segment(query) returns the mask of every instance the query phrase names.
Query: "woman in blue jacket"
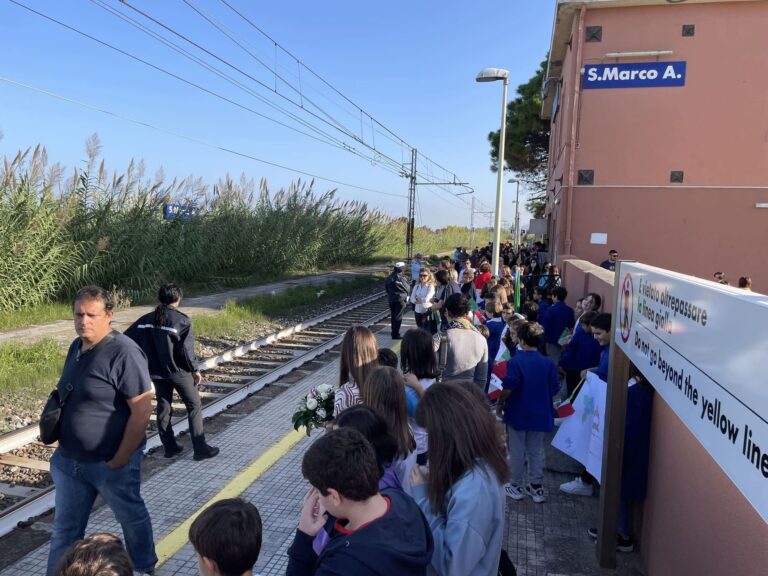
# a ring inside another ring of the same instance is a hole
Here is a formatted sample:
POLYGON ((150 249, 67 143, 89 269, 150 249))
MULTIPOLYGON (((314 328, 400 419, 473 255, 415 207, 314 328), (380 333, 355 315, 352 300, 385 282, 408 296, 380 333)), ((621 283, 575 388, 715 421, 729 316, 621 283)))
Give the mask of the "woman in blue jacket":
POLYGON ((434 540, 434 550, 430 566, 441 576, 497 576, 502 546, 505 504, 502 486, 509 476, 505 455, 499 443, 494 420, 486 405, 468 390, 454 383, 448 384, 432 385, 425 393, 417 409, 417 423, 426 428, 429 434, 429 472, 425 474, 419 466, 413 466, 411 478, 414 498, 428 521, 434 540))

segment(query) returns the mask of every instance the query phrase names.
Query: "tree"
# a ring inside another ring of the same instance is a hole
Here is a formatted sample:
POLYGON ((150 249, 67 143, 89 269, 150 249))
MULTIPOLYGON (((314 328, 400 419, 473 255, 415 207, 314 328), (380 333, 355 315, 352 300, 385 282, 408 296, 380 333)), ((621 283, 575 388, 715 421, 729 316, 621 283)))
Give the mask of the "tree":
MULTIPOLYGON (((504 161, 504 170, 514 172, 529 184, 530 193, 526 202, 526 207, 536 219, 543 217, 546 197, 547 173, 547 166, 549 155, 549 147, 550 127, 549 122, 540 117, 542 105, 542 90, 547 64, 545 59, 540 65, 536 73, 528 82, 517 87, 517 97, 507 104, 507 111, 504 161)), ((491 169, 495 173, 498 169, 499 143, 500 131, 489 132, 488 140, 491 145, 490 153, 492 162, 491 169)))

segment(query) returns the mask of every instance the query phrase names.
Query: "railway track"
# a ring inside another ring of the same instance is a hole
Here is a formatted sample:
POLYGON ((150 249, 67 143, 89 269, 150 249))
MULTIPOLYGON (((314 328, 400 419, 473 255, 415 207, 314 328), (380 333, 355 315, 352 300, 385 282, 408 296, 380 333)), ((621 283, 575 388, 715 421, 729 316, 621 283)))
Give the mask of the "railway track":
MULTIPOLYGON (((220 413, 340 344, 347 329, 353 325, 371 325, 386 317, 389 311, 384 293, 378 293, 317 317, 206 359, 200 366, 203 376, 200 391, 203 402, 203 418, 210 417, 220 413)), ((0 537, 20 526, 26 525, 54 507, 55 489, 50 478, 48 462, 56 446, 45 446, 39 442, 37 423, 0 436, 0 537)), ((183 405, 174 405, 173 431, 180 434, 189 428, 183 405)), ((153 414, 152 431, 148 436, 146 451, 161 446, 159 437, 154 429, 153 414)))

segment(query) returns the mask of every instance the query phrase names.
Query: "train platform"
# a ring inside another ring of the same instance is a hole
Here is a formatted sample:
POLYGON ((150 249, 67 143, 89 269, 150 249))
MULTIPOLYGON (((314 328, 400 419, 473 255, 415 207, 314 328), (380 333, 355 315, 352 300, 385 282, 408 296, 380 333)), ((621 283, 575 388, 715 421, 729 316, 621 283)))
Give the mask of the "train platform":
MULTIPOLYGON (((340 269, 320 274, 293 278, 265 284, 220 292, 203 296, 184 298, 183 307, 184 313, 191 317, 216 313, 230 300, 241 301, 253 296, 267 294, 277 294, 291 287, 310 285, 319 285, 334 281, 343 281, 355 276, 387 271, 386 265, 378 264, 340 269)), ((55 322, 2 331, 0 331, 0 345, 11 342, 18 343, 33 343, 45 338, 50 338, 68 346, 76 336, 72 320, 61 320, 55 322)), ((115 312, 112 327, 122 332, 139 317, 154 310, 154 306, 132 306, 115 312)))
MULTIPOLYGON (((210 443, 221 448, 221 455, 211 460, 195 463, 189 450, 170 464, 158 467, 142 484, 142 491, 152 518, 157 551, 160 561, 156 572, 157 576, 192 576, 198 574, 195 554, 187 539, 189 526, 199 512, 216 499, 240 496, 258 506, 263 522, 263 544, 255 572, 264 576, 284 575, 287 564, 286 552, 293 539, 303 498, 308 486, 300 472, 302 455, 314 439, 292 429, 291 416, 300 399, 316 384, 337 382, 339 366, 338 355, 332 352, 327 354, 319 369, 276 384, 278 395, 254 410, 238 409, 219 415, 212 421, 208 435, 210 443)), ((547 470, 545 482, 549 497, 544 504, 536 504, 527 498, 518 502, 507 499, 505 546, 520 575, 598 575, 609 574, 633 576, 644 574, 639 553, 619 554, 617 570, 602 570, 597 567, 595 545, 587 534, 587 528, 596 524, 598 498, 571 497, 558 492, 558 485, 572 477, 569 473, 547 470)), ((44 573, 48 550, 46 542, 0 572, 0 576, 28 576, 44 573)), ((110 509, 104 506, 93 511, 87 532, 107 531, 120 534, 120 528, 110 509)), ((398 351, 399 341, 391 341, 388 327, 376 333, 379 345, 398 351)), ((146 458, 149 469, 152 461, 164 460, 156 454, 146 458)))

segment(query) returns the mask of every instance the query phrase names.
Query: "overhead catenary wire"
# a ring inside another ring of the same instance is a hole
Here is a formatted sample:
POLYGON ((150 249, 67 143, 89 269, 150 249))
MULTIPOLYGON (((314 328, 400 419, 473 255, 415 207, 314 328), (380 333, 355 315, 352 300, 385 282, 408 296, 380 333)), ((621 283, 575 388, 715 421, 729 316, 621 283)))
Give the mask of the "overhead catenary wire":
MULTIPOLYGON (((192 87, 250 113, 293 131, 308 137, 352 153, 368 161, 374 162, 375 158, 365 155, 354 149, 346 143, 318 130, 310 124, 297 117, 292 116, 291 113, 265 99, 230 77, 231 81, 249 93, 267 104, 272 106, 318 133, 321 137, 303 131, 297 128, 266 115, 228 97, 209 89, 157 65, 72 26, 14 0, 9 0, 10 2, 60 26, 108 48, 192 87), (325 141, 323 136, 333 141, 325 141)), ((222 74, 187 52, 184 55, 218 75, 222 74)), ((168 41, 147 30, 141 30, 167 45, 168 41)), ((393 167, 386 167, 392 174, 397 174, 397 170, 393 167)), ((134 22, 130 23, 137 27, 141 25, 134 22)), ((186 52, 179 48, 175 47, 176 51, 186 52)), ((108 10, 114 14, 114 9, 108 10)), ((124 16, 118 13, 114 15, 124 16)), ((94 4, 99 5, 91 0, 94 4)))
MULTIPOLYGON (((409 150, 413 147, 364 110, 312 69, 304 64, 301 60, 285 48, 242 13, 235 8, 226 0, 219 0, 264 37, 275 45, 275 49, 279 48, 296 61, 298 67, 305 69, 359 111, 361 127, 361 138, 357 141, 363 141, 363 116, 369 117, 373 129, 373 123, 379 126, 399 143, 406 146, 409 150)), ((184 3, 191 7, 248 54, 252 56, 257 62, 275 74, 283 82, 289 85, 296 92, 303 95, 301 89, 291 85, 284 77, 278 75, 276 68, 272 69, 262 60, 253 55, 251 51, 244 47, 242 43, 234 39, 231 34, 223 31, 220 26, 214 23, 198 9, 193 6, 190 0, 183 0, 184 3)), ((438 163, 422 154, 423 161, 428 162, 451 177, 454 181, 458 181, 456 175, 438 163)), ((463 198, 447 189, 443 184, 437 187, 467 204, 463 198)), ((372 143, 371 148, 378 151, 375 146, 374 132, 372 128, 372 143)), ((126 0, 120 0, 123 4, 130 5, 126 0)), ((431 179, 427 178, 425 183, 429 183, 431 179)), ((446 181, 451 178, 442 178, 446 181)), ((387 159, 392 159, 385 155, 387 159)), ((318 107, 313 101, 314 106, 318 107)))
POLYGON ((150 123, 119 114, 106 109, 34 86, 5 77, 0 76, 0 81, 20 87, 66 102, 150 129, 221 151, 305 176, 351 188, 394 197, 406 198, 405 195, 392 193, 365 187, 323 176, 263 159, 225 146, 217 145, 195 137, 156 126, 150 123))
MULTIPOLYGON (((371 148, 367 143, 350 131, 337 123, 325 119, 305 107, 302 107, 294 101, 236 65, 219 56, 213 52, 150 15, 134 6, 126 0, 120 0, 121 4, 135 11, 172 34, 184 40, 223 64, 238 72, 259 85, 300 108, 310 115, 347 135, 349 137, 359 142, 364 146, 371 148)), ((286 81, 281 78, 284 83, 286 81)))
MULTIPOLYGON (((359 106, 262 31, 254 24, 224 0, 221 2, 276 45, 274 50, 281 49, 297 62, 297 74, 290 75, 300 80, 298 88, 294 86, 285 77, 262 62, 264 66, 300 95, 298 103, 267 84, 195 42, 122 0, 121 4, 148 18, 159 26, 201 50, 213 58, 255 82, 270 92, 286 100, 306 114, 325 124, 368 149, 372 155, 366 154, 321 128, 301 118, 257 93, 236 79, 133 20, 130 24, 225 80, 315 133, 315 135, 265 115, 241 103, 213 91, 108 43, 29 7, 16 0, 9 0, 14 4, 143 64, 153 69, 237 107, 303 135, 332 146, 345 150, 371 162, 393 174, 404 175, 403 148, 413 149, 409 144, 359 106), (328 119, 314 112, 303 105, 306 87, 315 88, 302 77, 302 67, 355 108, 361 119, 361 127, 359 136, 336 119, 311 99, 306 99, 328 119), (388 154, 376 146, 376 135, 382 135, 399 146, 401 151, 401 161, 397 162, 388 154), (371 131, 371 143, 366 142, 363 118, 369 120, 371 131)), ((440 192, 430 191, 434 195, 443 198, 451 206, 463 208, 447 200, 451 196, 465 204, 467 199, 449 189, 446 185, 460 182, 458 177, 446 168, 425 155, 420 153, 423 169, 416 174, 423 184, 440 192), (443 177, 435 172, 443 172, 443 177)), ((110 8, 110 12, 128 22, 128 16, 110 8)), ((301 172, 275 163, 270 163, 281 168, 301 172)), ((90 0, 104 9, 103 2, 90 0)), ((340 182, 333 179, 317 177, 330 182, 340 182)), ((392 196, 407 197, 400 194, 384 193, 392 196)), ((239 155, 250 157, 250 155, 228 150, 239 155)), ((350 185, 359 189, 367 189, 360 186, 350 185)), ((194 9, 191 3, 185 0, 186 4, 194 9)))

